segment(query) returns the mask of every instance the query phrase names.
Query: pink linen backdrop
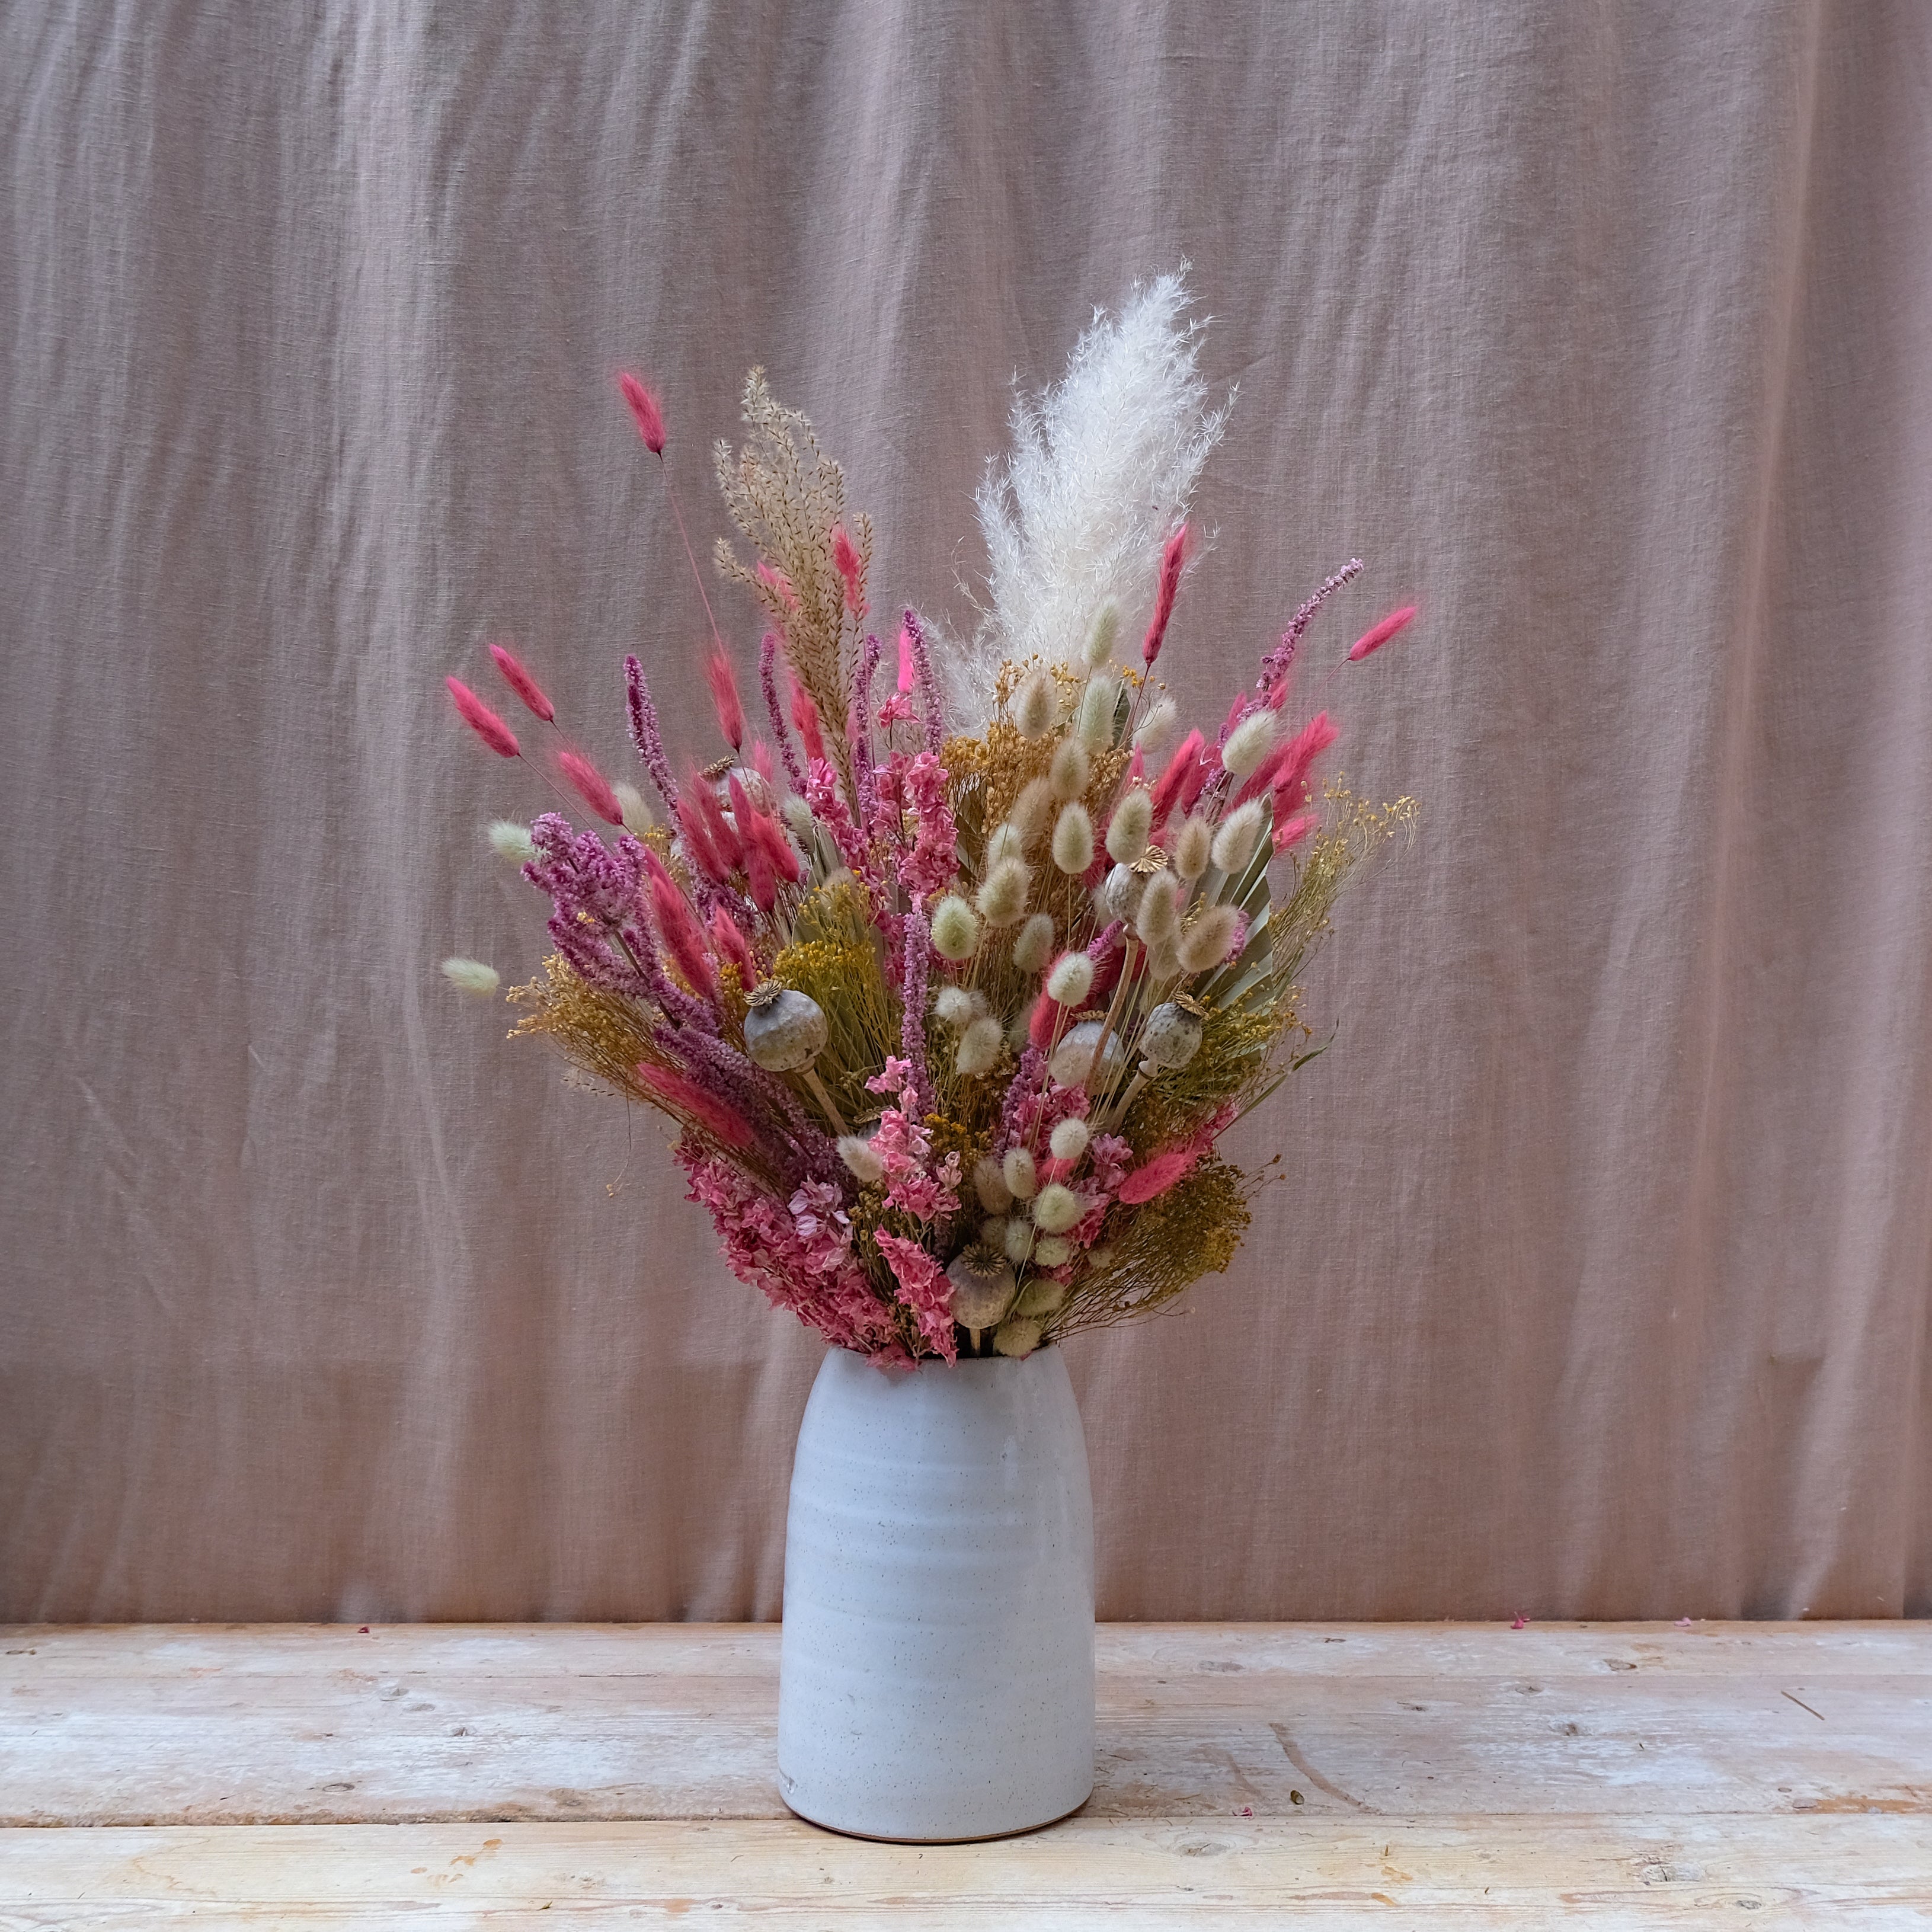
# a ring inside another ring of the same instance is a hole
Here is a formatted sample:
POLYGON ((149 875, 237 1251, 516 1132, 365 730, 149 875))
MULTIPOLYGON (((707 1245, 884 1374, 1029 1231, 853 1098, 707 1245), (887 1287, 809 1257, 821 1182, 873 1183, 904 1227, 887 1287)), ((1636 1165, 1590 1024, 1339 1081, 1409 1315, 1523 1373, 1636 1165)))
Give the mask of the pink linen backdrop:
MULTIPOLYGON (((1932 14, 1916 4, 1000 4, 886 0, 640 7, 14 0, 0 15, 6 381, 0 454, 0 784, 6 788, 0 1616, 14 1618, 771 1618, 779 1612, 789 1451, 819 1348, 725 1274, 650 1120, 564 1087, 556 1063, 437 977, 451 951, 528 976, 543 952, 540 903, 482 844, 482 823, 544 802, 456 725, 441 683, 513 640, 608 766, 628 772, 618 663, 643 648, 676 744, 710 755, 698 601, 613 375, 634 365, 660 383, 700 544, 723 528, 706 460, 752 363, 813 416, 879 528, 877 592, 962 622, 980 552, 969 498, 1019 382, 1050 380, 1093 307, 1186 257, 1210 328, 1204 367, 1240 394, 1199 501, 1216 547, 1184 595, 1167 656, 1184 698, 1216 713, 1311 586, 1352 554, 1369 564, 1316 632, 1317 667, 1396 603, 1423 608, 1403 640, 1330 689, 1358 787, 1423 801, 1420 836, 1346 906, 1310 994, 1332 1045, 1239 1139, 1282 1166, 1234 1270, 1196 1289, 1189 1314, 1070 1346, 1095 1470, 1105 1617, 1869 1616, 1932 1612, 1932 979, 1927 948, 1932 749, 1932 14)), ((742 600, 713 594, 747 668, 757 628, 742 600)))

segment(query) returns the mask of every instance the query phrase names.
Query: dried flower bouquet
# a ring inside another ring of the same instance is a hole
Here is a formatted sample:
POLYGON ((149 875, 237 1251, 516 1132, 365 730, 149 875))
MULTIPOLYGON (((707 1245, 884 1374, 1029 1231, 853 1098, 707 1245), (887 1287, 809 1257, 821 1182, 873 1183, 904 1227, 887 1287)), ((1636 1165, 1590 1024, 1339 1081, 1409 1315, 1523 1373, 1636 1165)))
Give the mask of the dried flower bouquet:
MULTIPOLYGON (((1226 1268, 1246 1228, 1254 1180, 1217 1154, 1220 1136, 1309 1057, 1296 979, 1350 874, 1415 814, 1411 800, 1372 808, 1314 772, 1337 734, 1324 710, 1292 723, 1291 669, 1321 604, 1360 569, 1351 561, 1304 604, 1212 737, 1191 730, 1170 750, 1177 711, 1153 677, 1191 560, 1188 502, 1227 412, 1209 408, 1181 282, 1170 276, 1136 290, 1118 318, 1096 317, 1059 386, 1016 410, 1012 453, 990 471, 977 505, 991 559, 986 609, 970 640, 948 640, 906 610, 886 688, 869 597, 872 533, 807 421, 749 376, 742 446, 716 446, 717 478, 751 558, 720 540, 715 562, 765 613, 758 679, 769 736, 753 736, 717 626, 707 676, 729 754, 702 770, 674 771, 639 659, 626 661, 629 732, 662 811, 561 740, 545 765, 615 837, 554 813, 491 826, 490 840, 552 903, 542 976, 508 995, 525 1010, 515 1033, 544 1036, 602 1086, 670 1117, 690 1197, 710 1210, 734 1273, 838 1345, 888 1365, 994 1352, 1009 1356, 1166 1306, 1201 1274, 1226 1268)), ((492 751, 526 756, 506 722, 454 678, 458 709, 492 751)), ((496 668, 526 710, 554 727, 554 707, 518 658, 493 646, 496 668)), ((667 432, 656 398, 629 376, 621 384, 647 449, 663 460, 667 432)), ((1348 660, 1366 658, 1414 615, 1400 610, 1355 644, 1348 660)), ((492 968, 450 960, 458 984, 493 992, 492 968)))

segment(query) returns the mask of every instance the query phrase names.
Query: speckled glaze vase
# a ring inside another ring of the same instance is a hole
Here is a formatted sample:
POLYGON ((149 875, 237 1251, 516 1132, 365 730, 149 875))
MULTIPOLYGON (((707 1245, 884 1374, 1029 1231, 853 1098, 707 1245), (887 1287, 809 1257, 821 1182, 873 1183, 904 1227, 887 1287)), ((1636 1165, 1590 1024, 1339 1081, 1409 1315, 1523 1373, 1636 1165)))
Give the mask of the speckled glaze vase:
POLYGON ((790 1491, 785 1570, 778 1754, 782 1795, 800 1816, 850 1835, 906 1842, 950 1842, 1005 1836, 1055 1821, 1084 1804, 1094 1782, 1094 1706, 1092 1509, 1089 1472, 1080 1418, 1061 1351, 1048 1346, 1025 1358, 923 1363, 914 1372, 880 1370, 837 1348, 824 1358, 800 1426, 790 1491))

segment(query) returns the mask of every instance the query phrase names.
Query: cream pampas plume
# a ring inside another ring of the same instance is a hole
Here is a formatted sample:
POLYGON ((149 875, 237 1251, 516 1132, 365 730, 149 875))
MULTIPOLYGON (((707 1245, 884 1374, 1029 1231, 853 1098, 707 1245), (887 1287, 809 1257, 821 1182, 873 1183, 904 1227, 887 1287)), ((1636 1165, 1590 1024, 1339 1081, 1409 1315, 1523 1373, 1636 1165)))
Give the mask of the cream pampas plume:
POLYGON ((1174 274, 1137 288, 1117 319, 1097 314, 1074 349, 1062 382, 1038 398, 1020 399, 1012 412, 1013 451, 1004 464, 992 467, 976 499, 988 553, 991 605, 970 648, 952 655, 951 696, 959 730, 970 730, 987 718, 999 662, 1006 658, 1068 662, 1081 653, 1096 612, 1109 596, 1135 610, 1154 603, 1163 539, 1185 514, 1202 462, 1222 434, 1227 408, 1210 410, 1197 364, 1198 331, 1182 319, 1190 298, 1181 277, 1174 274))
POLYGON ((1055 825, 1052 847, 1053 861, 1060 872, 1071 875, 1083 874, 1092 866, 1095 850, 1091 819, 1084 806, 1076 802, 1065 806, 1055 825))
POLYGON ((1211 849, 1212 862, 1220 872, 1231 874, 1240 872, 1248 863, 1262 831, 1268 809, 1265 802, 1257 798, 1237 808, 1224 820, 1214 838, 1211 849))
POLYGON ((497 971, 486 963, 470 958, 456 956, 442 961, 440 970, 453 986, 466 993, 481 997, 493 996, 501 983, 497 971))
POLYGON ((537 854, 528 826, 515 820, 501 819, 490 822, 486 834, 492 849, 502 858, 520 865, 530 862, 537 854))

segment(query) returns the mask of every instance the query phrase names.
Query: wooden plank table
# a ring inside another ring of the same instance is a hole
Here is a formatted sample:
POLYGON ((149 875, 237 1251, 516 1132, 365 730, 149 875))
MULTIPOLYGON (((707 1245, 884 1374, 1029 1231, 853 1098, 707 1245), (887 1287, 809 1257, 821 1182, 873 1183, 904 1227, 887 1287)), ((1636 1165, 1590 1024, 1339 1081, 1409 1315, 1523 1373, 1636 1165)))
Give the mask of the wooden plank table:
POLYGON ((0 1639, 0 1928, 550 1927, 680 1922, 810 1932, 879 1925, 988 1932, 1186 1932, 1216 1927, 1932 1927, 1932 1624, 1898 1623, 1664 1625, 1109 1625, 1099 1631, 1100 1774, 1094 1798, 1076 1817, 1028 1837, 976 1846, 902 1848, 844 1839, 790 1818, 777 1798, 773 1768, 778 1631, 772 1625, 12 1628, 0 1639))

